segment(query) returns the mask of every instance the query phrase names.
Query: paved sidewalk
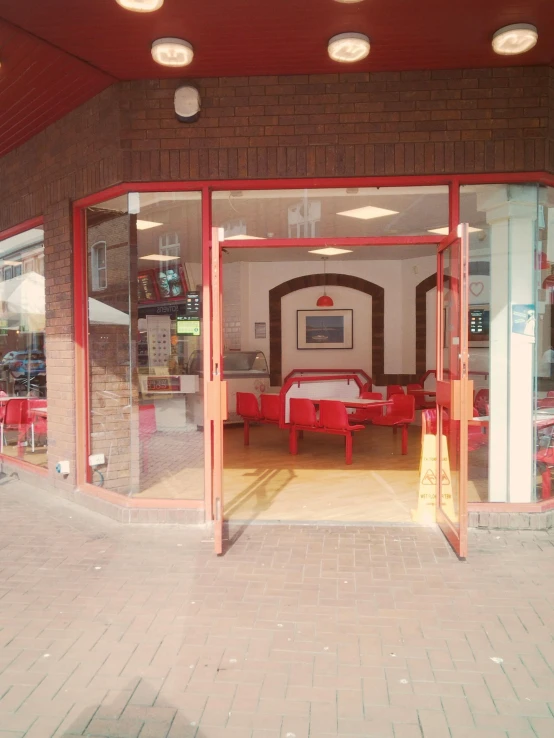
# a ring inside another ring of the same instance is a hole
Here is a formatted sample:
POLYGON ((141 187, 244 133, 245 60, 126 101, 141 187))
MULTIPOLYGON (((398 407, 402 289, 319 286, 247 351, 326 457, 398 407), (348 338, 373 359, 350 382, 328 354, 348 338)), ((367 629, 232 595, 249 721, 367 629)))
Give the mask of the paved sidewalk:
POLYGON ((0 738, 40 738, 84 736, 103 738, 325 738, 340 736, 391 738, 548 738, 554 737, 554 534, 483 532, 472 533, 470 561, 460 564, 436 530, 404 527, 256 526, 233 531, 235 540, 224 558, 216 559, 206 531, 185 531, 171 527, 124 527, 11 480, 0 486, 0 738))

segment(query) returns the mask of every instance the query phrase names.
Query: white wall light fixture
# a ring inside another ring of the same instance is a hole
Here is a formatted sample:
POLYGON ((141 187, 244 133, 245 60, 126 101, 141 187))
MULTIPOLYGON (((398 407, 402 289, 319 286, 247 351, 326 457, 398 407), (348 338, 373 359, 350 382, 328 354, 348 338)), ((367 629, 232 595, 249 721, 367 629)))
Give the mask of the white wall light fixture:
POLYGON ((130 11, 146 13, 155 11, 162 7, 164 0, 115 0, 122 7, 130 11))
POLYGON ((500 55, 515 55, 524 53, 528 51, 536 45, 538 38, 538 34, 537 29, 534 25, 521 23, 506 26, 498 30, 494 35, 492 41, 493 50, 500 55))
POLYGON ((332 60, 344 63, 350 63, 357 62, 367 57, 370 51, 370 40, 366 35, 359 33, 353 33, 349 32, 339 34, 332 37, 328 43, 328 54, 332 60))
POLYGON ((177 119, 181 122, 192 123, 199 119, 200 111, 200 95, 196 88, 189 86, 180 87, 175 91, 174 102, 174 106, 177 119))
POLYGON ((151 51, 154 61, 163 66, 172 67, 183 67, 188 65, 192 62, 194 53, 192 45, 188 42, 181 39, 168 37, 158 39, 153 42, 151 51))

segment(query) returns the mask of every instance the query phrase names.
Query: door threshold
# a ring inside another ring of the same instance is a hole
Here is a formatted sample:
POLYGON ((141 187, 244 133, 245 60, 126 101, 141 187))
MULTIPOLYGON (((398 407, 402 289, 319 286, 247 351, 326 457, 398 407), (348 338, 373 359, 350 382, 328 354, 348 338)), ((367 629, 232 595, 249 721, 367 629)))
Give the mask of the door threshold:
POLYGON ((397 521, 340 521, 318 520, 284 520, 280 519, 270 520, 246 519, 233 519, 224 521, 225 526, 229 528, 241 526, 274 526, 278 525, 287 526, 339 527, 391 527, 414 528, 425 528, 436 529, 438 524, 423 524, 410 521, 401 522, 397 521))

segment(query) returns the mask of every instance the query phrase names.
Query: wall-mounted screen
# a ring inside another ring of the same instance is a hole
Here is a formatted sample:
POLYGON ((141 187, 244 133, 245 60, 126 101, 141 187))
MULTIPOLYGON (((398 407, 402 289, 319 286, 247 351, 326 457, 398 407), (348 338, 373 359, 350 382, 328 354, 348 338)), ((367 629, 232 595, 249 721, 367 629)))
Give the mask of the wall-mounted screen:
POLYGON ((489 306, 473 306, 469 309, 468 318, 468 328, 469 332, 468 341, 470 346, 483 346, 489 342, 490 324, 490 310, 489 306))
POLYGON ((177 335, 200 336, 201 332, 200 320, 197 318, 192 318, 188 316, 176 316, 176 331, 177 335))

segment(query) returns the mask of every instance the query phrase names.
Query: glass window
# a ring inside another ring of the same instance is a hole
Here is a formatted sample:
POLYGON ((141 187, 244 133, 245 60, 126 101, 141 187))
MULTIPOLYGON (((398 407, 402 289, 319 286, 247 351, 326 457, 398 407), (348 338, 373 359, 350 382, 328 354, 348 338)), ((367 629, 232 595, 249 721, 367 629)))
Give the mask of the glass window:
POLYGON ((107 247, 105 241, 101 241, 92 245, 91 250, 91 267, 92 287, 93 291, 103 290, 107 288, 107 272, 106 251, 107 247))
POLYGON ((204 499, 204 411, 201 358, 194 363, 194 355, 201 357, 202 337, 202 254, 200 193, 134 193, 87 209, 87 238, 89 246, 89 303, 90 448, 93 459, 90 475, 91 483, 117 492, 142 498, 204 499), (95 293, 101 272, 110 273, 100 294, 95 293), (95 250, 104 254, 103 259, 95 256, 95 250))
POLYGON ((536 299, 535 249, 537 239, 538 189, 537 185, 484 185, 462 187, 460 220, 470 224, 469 282, 469 329, 470 377, 474 382, 474 415, 482 418, 469 428, 469 501, 513 502, 534 502, 540 487, 535 482, 535 448, 540 424, 533 410, 537 397, 546 396, 546 387, 540 384, 538 395, 534 374, 535 341, 542 345, 541 333, 545 315, 536 299), (482 434, 488 438, 486 444, 482 444, 482 434))
POLYGON ((36 270, 37 255, 43 260, 43 229, 35 228, 0 242, 0 272, 4 272, 0 287, 0 410, 4 431, 0 444, 4 455, 20 459, 42 467, 47 467, 47 379, 45 348, 45 285, 44 276, 36 270))
POLYGON ((448 232, 448 187, 443 186, 427 187, 338 188, 318 189, 258 191, 253 190, 213 192, 213 225, 223 228, 226 239, 268 239, 349 237, 440 234, 448 232))

